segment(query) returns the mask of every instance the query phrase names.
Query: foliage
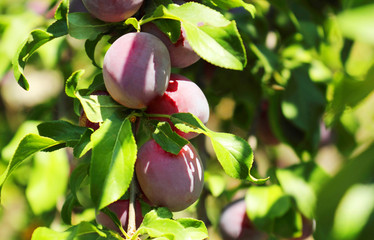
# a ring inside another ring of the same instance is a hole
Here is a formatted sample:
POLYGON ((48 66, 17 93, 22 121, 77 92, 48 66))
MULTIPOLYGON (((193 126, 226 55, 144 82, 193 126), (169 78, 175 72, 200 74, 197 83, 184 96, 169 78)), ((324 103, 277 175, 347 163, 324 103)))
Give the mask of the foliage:
POLYGON ((331 0, 327 1, 245 0, 228 1, 214 0, 190 1, 179 6, 170 0, 145 1, 140 11, 132 17, 119 23, 106 23, 94 18, 87 12, 75 11, 69 1, 35 0, 0 1, 0 123, 0 192, 2 208, 0 213, 0 235, 8 239, 124 239, 135 239, 140 236, 152 239, 207 239, 219 239, 218 218, 223 207, 237 198, 245 197, 248 217, 256 228, 268 234, 269 239, 296 238, 302 236, 302 218, 315 221, 314 239, 367 239, 373 236, 374 196, 373 192, 374 148, 372 95, 374 70, 373 4, 369 1, 331 0), (90 95, 95 91, 105 89, 102 74, 103 57, 110 45, 123 34, 142 30, 142 25, 152 21, 176 44, 183 28, 191 47, 202 58, 197 63, 182 69, 173 68, 172 72, 187 76, 200 86, 207 98, 211 109, 210 121, 205 125, 191 113, 180 113, 164 116, 171 121, 158 121, 144 111, 125 108, 107 95, 90 95), (184 145, 192 142, 200 153, 205 169, 205 185, 199 201, 182 212, 172 213, 166 208, 155 208, 142 201, 144 219, 142 224, 133 234, 122 228, 122 236, 95 223, 95 213, 117 200, 130 198, 137 151, 149 138, 155 139, 163 149, 171 154, 177 154, 184 145), (79 116, 83 110, 90 122, 101 122, 97 131, 79 125, 79 116), (171 123, 180 131, 200 133, 198 137, 187 140, 172 131, 171 123))

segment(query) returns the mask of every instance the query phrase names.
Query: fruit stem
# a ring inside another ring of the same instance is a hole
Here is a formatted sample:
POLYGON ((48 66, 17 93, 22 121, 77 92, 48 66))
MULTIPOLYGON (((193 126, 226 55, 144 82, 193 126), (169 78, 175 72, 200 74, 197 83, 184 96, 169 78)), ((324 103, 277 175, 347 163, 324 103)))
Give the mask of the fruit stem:
POLYGON ((171 117, 171 115, 163 114, 152 114, 144 113, 144 116, 149 117, 163 118, 167 118, 170 119, 171 117))
POLYGON ((131 237, 136 231, 136 222, 135 205, 137 190, 136 182, 135 177, 135 173, 131 182, 130 189, 130 196, 128 221, 128 227, 127 232, 131 237))

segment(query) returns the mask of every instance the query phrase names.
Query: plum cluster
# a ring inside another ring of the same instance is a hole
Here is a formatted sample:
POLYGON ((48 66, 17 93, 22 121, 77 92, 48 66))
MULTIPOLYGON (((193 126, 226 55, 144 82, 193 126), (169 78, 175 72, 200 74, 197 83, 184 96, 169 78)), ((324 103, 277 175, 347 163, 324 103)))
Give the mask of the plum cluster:
MULTIPOLYGON (((201 89, 192 81, 181 75, 171 73, 172 67, 181 68, 187 67, 199 60, 200 57, 196 54, 188 43, 184 29, 182 27, 180 37, 176 43, 172 43, 169 38, 152 23, 148 23, 142 26, 142 32, 131 32, 124 35, 115 40, 104 56, 103 69, 103 77, 107 93, 120 104, 128 108, 142 111, 156 120, 169 122, 173 130, 182 137, 189 139, 196 137, 196 133, 185 133, 175 128, 168 118, 158 117, 183 112, 192 113, 205 124, 209 118, 209 107, 207 99, 201 89)), ((139 148, 135 168, 135 173, 145 201, 152 206, 168 208, 172 211, 180 211, 188 207, 198 199, 202 190, 204 181, 204 171, 201 159, 192 144, 185 145, 177 155, 166 152, 155 140, 151 139, 139 148)), ((142 4, 142 0, 83 0, 84 5, 92 15, 104 21, 111 22, 122 21, 135 13, 142 4)), ((108 207, 121 219, 127 217, 128 202, 118 201, 108 207)), ((80 121, 82 125, 97 129, 99 125, 90 123, 83 114, 80 121)), ((108 219, 100 213, 97 221, 111 229, 116 228, 112 224, 106 225, 108 219)), ((126 220, 122 222, 123 226, 127 224, 126 220)))

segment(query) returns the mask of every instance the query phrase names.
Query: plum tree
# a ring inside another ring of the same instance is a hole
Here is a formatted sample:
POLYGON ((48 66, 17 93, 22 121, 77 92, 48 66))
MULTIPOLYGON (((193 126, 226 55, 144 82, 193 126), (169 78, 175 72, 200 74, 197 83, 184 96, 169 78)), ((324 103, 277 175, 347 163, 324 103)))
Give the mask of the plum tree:
POLYGON ((200 56, 196 54, 190 45, 186 37, 186 33, 182 26, 181 33, 179 38, 176 43, 172 43, 169 37, 160 30, 159 30, 155 24, 151 23, 148 23, 142 26, 142 31, 150 33, 154 35, 160 39, 164 43, 168 49, 170 55, 171 63, 172 67, 180 68, 184 68, 189 66, 196 62, 200 59, 200 56))
POLYGON ((241 198, 227 205, 223 210, 220 217, 219 224, 220 231, 222 236, 223 240, 245 240, 249 239, 258 240, 262 240, 267 239, 267 234, 255 228, 248 217, 246 211, 246 204, 245 199, 241 198))
POLYGON ((142 4, 144 0, 82 0, 85 6, 89 13, 90 13, 95 17, 103 21, 108 22, 119 22, 124 20, 134 15, 138 11, 142 4))
POLYGON ((105 54, 103 66, 103 75, 105 85, 110 95, 119 103, 129 108, 140 109, 146 107, 150 101, 164 93, 167 87, 169 79, 171 66, 168 51, 164 44, 156 37, 148 33, 139 32, 135 33, 129 33, 124 35, 116 40, 105 54))
POLYGON ((202 190, 204 182, 204 176, 202 163, 198 154, 194 147, 190 144, 184 146, 180 152, 176 155, 166 152, 152 138, 142 146, 139 150, 135 167, 139 185, 148 201, 153 206, 167 207, 172 211, 180 211, 188 207, 198 199, 202 190))
MULTIPOLYGON (((108 206, 108 209, 117 215, 118 219, 119 219, 124 230, 127 230, 128 224, 128 222, 129 200, 118 200, 108 206)), ((103 212, 100 211, 96 216, 96 220, 98 224, 100 224, 109 229, 115 231, 120 232, 119 228, 118 228, 110 217, 103 212)), ((136 201, 135 204, 135 217, 136 225, 138 228, 143 220, 143 219, 140 201, 136 201)))
MULTIPOLYGON (((98 122, 91 122, 87 117, 86 113, 82 110, 81 113, 79 120, 79 124, 80 126, 92 128, 93 130, 97 130, 100 126, 100 123, 98 122)), ((99 91, 95 91, 90 95, 108 95, 110 94, 106 91, 98 90, 99 91)))
MULTIPOLYGON (((175 74, 171 74, 167 90, 165 91, 164 95, 156 98, 150 102, 146 110, 147 113, 158 114, 171 114, 185 112, 192 113, 197 117, 204 123, 208 122, 209 116, 209 105, 207 100, 204 94, 200 88, 193 82, 187 78, 181 75, 175 74)), ((184 133, 177 129, 172 125, 173 129, 180 135, 185 138, 190 139, 198 135, 195 133, 184 133)), ((162 120, 167 120, 165 119, 159 118, 162 120)))

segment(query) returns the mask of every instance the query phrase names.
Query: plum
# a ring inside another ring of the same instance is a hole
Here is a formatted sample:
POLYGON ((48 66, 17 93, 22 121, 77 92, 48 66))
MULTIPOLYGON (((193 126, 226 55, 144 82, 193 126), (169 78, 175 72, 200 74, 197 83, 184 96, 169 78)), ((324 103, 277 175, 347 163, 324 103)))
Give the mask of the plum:
POLYGON ((183 210, 195 202, 200 197, 204 182, 204 176, 202 163, 196 150, 191 144, 185 145, 177 155, 172 154, 165 151, 152 139, 142 146, 139 150, 135 167, 139 185, 149 203, 154 206, 165 207, 174 212, 183 210))
POLYGON ((87 10, 84 5, 82 1, 83 0, 70 0, 69 11, 69 13, 78 12, 87 12, 87 10))
POLYGON ((142 4, 144 0, 81 0, 90 14, 99 19, 106 22, 118 22, 123 21, 128 18, 134 15, 138 11, 142 4))
POLYGON ((219 224, 220 231, 222 236, 223 240, 245 240, 249 239, 258 240, 262 240, 267 239, 267 234, 255 228, 249 219, 246 212, 246 203, 243 197, 227 205, 223 210, 220 217, 219 224))
MULTIPOLYGON (((129 200, 119 200, 115 202, 114 202, 108 206, 109 210, 116 214, 121 223, 124 230, 126 231, 128 226, 128 216, 129 204, 129 200)), ((107 215, 104 213, 100 211, 96 216, 96 220, 98 224, 100 224, 109 229, 121 233, 119 229, 114 223, 112 219, 107 215)), ((141 205, 139 201, 135 201, 135 217, 136 225, 137 229, 139 227, 143 220, 141 205)))
POLYGON ((110 95, 119 103, 129 108, 138 109, 145 108, 155 97, 163 95, 167 87, 170 75, 171 66, 168 51, 164 44, 156 37, 148 33, 138 32, 132 32, 122 36, 115 41, 105 54, 103 66, 103 75, 105 85, 110 95))
POLYGON ((159 30, 155 24, 151 23, 148 23, 142 26, 142 31, 153 34, 161 40, 166 46, 169 52, 171 61, 171 66, 178 68, 184 68, 189 66, 196 62, 200 59, 200 56, 196 54, 190 45, 187 39, 186 40, 186 35, 185 31, 182 26, 180 36, 176 43, 172 43, 169 37, 160 30, 159 30))
MULTIPOLYGON (((187 78, 181 75, 175 74, 171 74, 167 90, 165 91, 164 95, 156 98, 150 102, 146 110, 147 113, 154 114, 166 114, 170 115, 176 113, 186 112, 194 114, 197 117, 205 124, 209 118, 209 105, 207 100, 204 94, 200 88, 193 82, 187 78)), ((173 130, 183 137, 190 139, 198 135, 199 134, 193 133, 185 133, 177 129, 172 125, 173 130)), ((166 119, 158 118, 161 120, 168 120, 166 119)))
MULTIPOLYGON (((97 130, 100 126, 100 123, 98 122, 91 122, 87 117, 84 111, 82 109, 81 114, 79 120, 79 124, 80 126, 92 128, 93 130, 97 130)), ((90 95, 108 95, 110 94, 106 91, 99 90, 94 92, 90 95)))

